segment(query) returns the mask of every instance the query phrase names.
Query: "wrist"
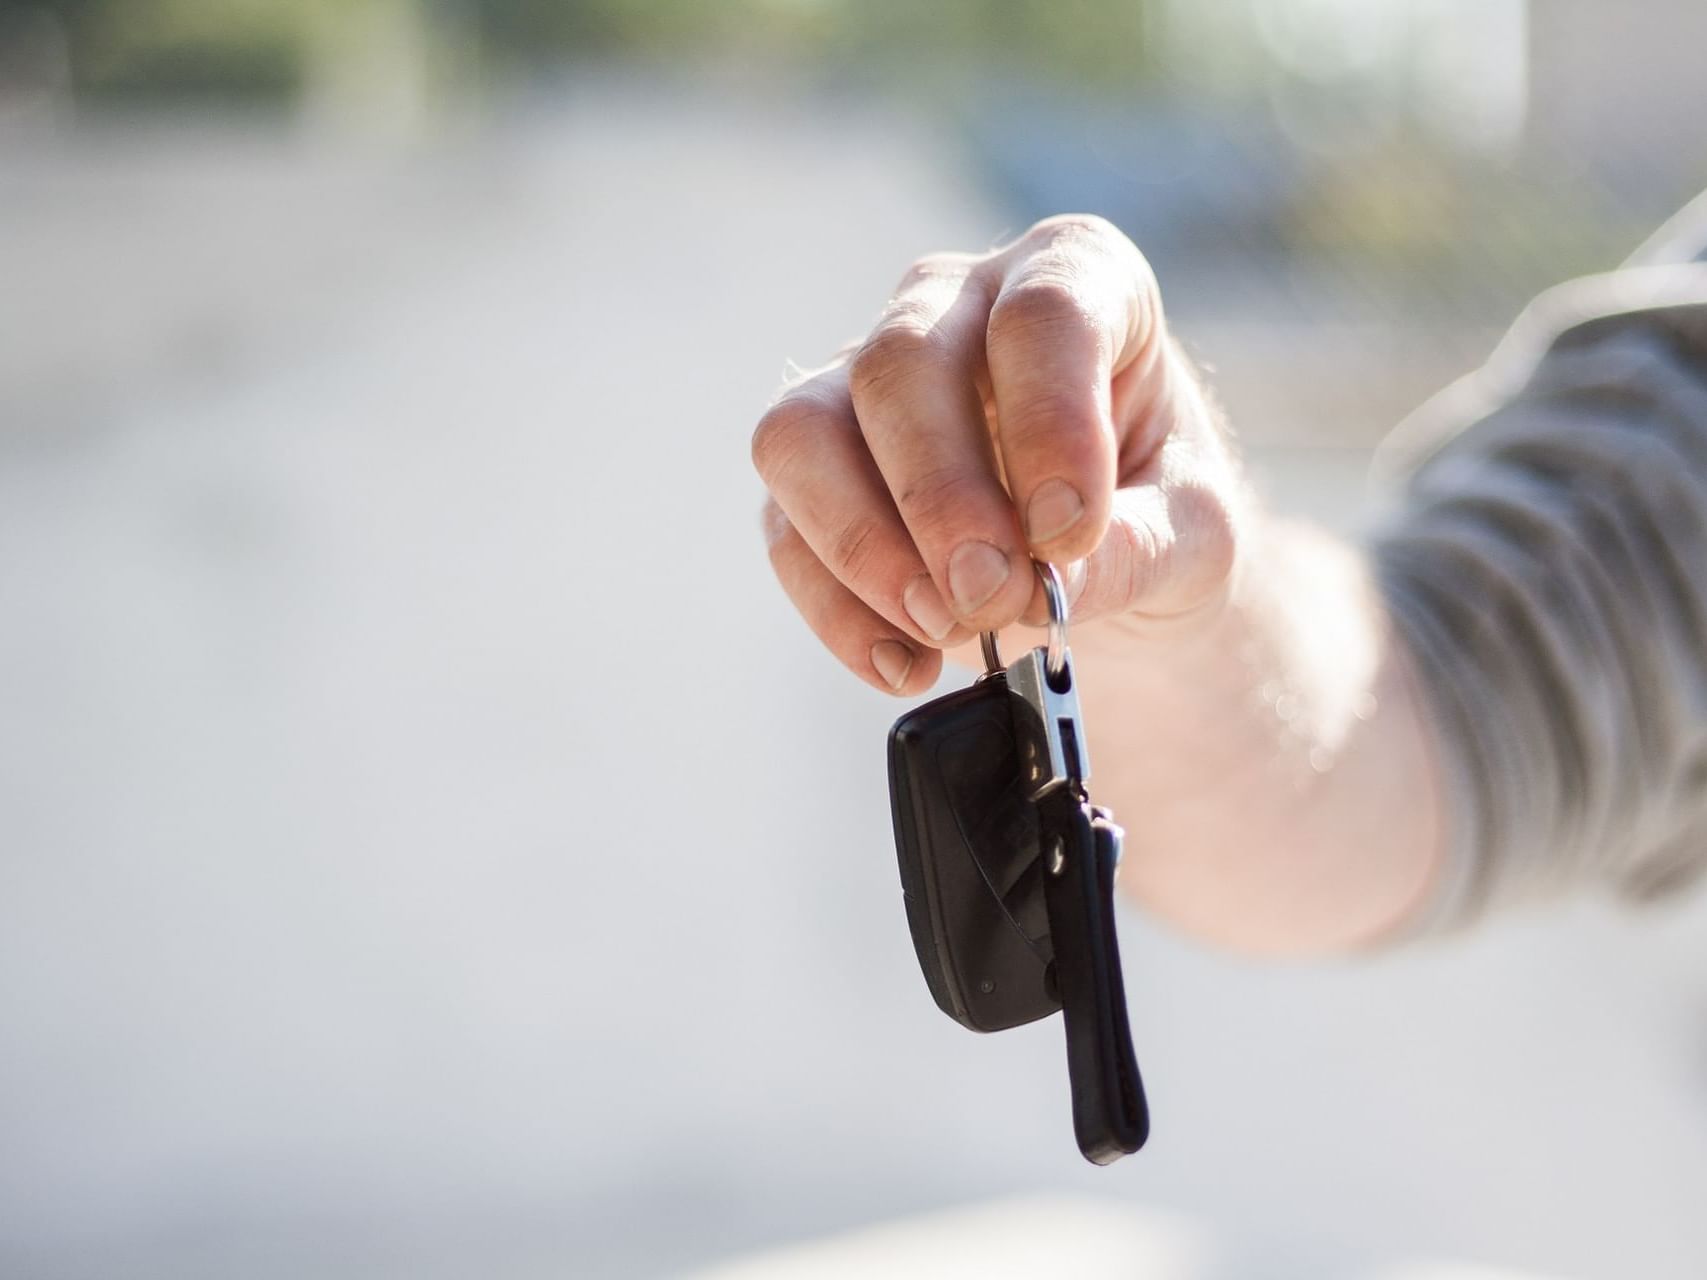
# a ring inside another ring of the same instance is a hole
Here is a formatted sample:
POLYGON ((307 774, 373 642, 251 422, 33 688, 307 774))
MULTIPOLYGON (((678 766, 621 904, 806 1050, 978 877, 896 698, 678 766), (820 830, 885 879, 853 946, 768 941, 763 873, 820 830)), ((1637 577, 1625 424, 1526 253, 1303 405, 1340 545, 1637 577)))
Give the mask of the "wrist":
POLYGON ((1082 697, 1096 710, 1088 719, 1098 792, 1120 813, 1144 815, 1129 834, 1128 893, 1183 929, 1227 945, 1273 952, 1352 947, 1388 931, 1415 903, 1434 857, 1435 795, 1417 719, 1365 561, 1357 550, 1301 523, 1255 519, 1223 598, 1174 618, 1121 617, 1074 632, 1074 650, 1082 697))

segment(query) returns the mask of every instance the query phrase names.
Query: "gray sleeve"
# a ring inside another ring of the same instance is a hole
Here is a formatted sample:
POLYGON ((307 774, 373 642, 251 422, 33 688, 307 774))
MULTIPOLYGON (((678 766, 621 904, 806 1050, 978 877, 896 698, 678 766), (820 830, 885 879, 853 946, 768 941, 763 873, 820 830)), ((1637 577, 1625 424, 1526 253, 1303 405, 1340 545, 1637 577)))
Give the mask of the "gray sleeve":
POLYGON ((1599 885, 1634 898, 1661 896, 1707 870, 1707 266, 1689 261, 1707 241, 1698 211, 1668 227, 1625 269, 1551 290, 1529 308, 1483 369, 1443 393, 1399 429, 1383 460, 1404 475, 1404 504, 1373 540, 1376 566, 1391 613, 1426 690, 1446 768, 1452 827, 1449 865, 1421 927, 1451 929, 1500 906, 1599 885))

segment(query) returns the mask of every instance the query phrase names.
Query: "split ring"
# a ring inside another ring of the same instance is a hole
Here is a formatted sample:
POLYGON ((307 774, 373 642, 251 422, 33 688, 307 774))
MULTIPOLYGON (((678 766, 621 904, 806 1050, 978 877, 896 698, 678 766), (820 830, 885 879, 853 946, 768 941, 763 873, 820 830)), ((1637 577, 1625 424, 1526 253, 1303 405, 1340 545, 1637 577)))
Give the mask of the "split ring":
MULTIPOLYGON (((1059 572, 1051 563, 1034 561, 1034 567, 1043 584, 1049 613, 1046 664, 1048 676, 1057 678, 1065 671, 1068 640, 1068 607, 1065 588, 1059 572)), ((996 631, 980 632, 980 643, 988 674, 1005 669, 1000 657, 996 631)))

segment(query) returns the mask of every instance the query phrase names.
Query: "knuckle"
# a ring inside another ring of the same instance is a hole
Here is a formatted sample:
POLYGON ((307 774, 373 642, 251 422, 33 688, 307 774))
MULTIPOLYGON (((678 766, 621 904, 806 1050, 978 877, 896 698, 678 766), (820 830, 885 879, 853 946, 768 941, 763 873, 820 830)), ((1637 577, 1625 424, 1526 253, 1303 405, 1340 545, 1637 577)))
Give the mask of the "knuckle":
POLYGON ((1106 218, 1093 214, 1070 213, 1051 216, 1035 223, 1027 236, 1034 244, 1059 248, 1076 245, 1081 245, 1105 251, 1111 247, 1129 251, 1135 248, 1129 238, 1106 218))
POLYGON ((922 256, 911 263, 903 274, 896 292, 902 292, 927 282, 940 279, 955 280, 966 275, 975 261, 972 255, 955 252, 937 252, 922 256))
POLYGON ((877 519, 861 516, 851 521, 836 534, 829 547, 829 564, 838 579, 847 583, 862 577, 869 568, 879 546, 877 519))
POLYGON ((754 431, 750 445, 752 463, 762 478, 769 482, 787 469, 794 458, 798 457, 808 438, 824 425, 826 415, 824 410, 803 396, 784 396, 762 415, 754 431))
POLYGON ((1080 471, 1097 463, 1104 418, 1095 398, 1071 387, 1054 385, 1032 390, 999 406, 1004 448, 1025 458, 1044 457, 1070 471, 1080 471))
POLYGON ((957 524, 967 524, 969 513, 977 510, 983 487, 977 478, 960 468, 942 467, 912 477, 896 494, 897 503, 911 528, 938 530, 957 524))
POLYGON ((867 339, 853 356, 848 369, 849 387, 855 401, 873 403, 887 398, 926 368, 934 366, 940 359, 936 341, 927 327, 909 313, 909 307, 899 306, 867 339))
POLYGON ((1120 229, 1103 217, 1086 214, 1066 214, 1042 220, 1028 234, 1033 260, 1071 278, 1093 275, 1105 281, 1112 274, 1127 279, 1136 293, 1150 308, 1159 309, 1160 293, 1152 267, 1138 246, 1120 229))
POLYGON ((992 307, 989 322, 989 337, 992 343, 1014 340, 1038 340, 1087 329, 1089 321, 1085 301, 1074 281, 1065 273, 1052 270, 1034 270, 1025 278, 1004 289, 992 307))
POLYGON ((1216 487, 1205 483, 1188 483, 1177 489, 1173 499, 1175 525, 1192 548, 1191 586, 1200 590, 1208 590, 1226 580, 1233 570, 1239 548, 1238 528, 1224 496, 1216 487))
POLYGON ((1125 547, 1117 562, 1124 567, 1123 581, 1119 583, 1116 596, 1126 607, 1142 603, 1148 595, 1151 584, 1157 580, 1161 560, 1164 554, 1161 539, 1146 520, 1123 522, 1118 526, 1125 547))

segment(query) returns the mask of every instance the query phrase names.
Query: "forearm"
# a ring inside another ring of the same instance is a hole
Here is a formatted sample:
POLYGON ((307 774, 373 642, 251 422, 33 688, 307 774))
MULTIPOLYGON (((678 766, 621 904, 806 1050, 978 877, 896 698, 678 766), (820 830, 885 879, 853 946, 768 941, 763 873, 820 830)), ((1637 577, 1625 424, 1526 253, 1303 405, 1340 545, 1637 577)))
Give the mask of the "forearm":
POLYGON ((1360 552, 1302 525, 1258 519, 1247 533, 1224 599, 1184 617, 1159 620, 1130 615, 1087 626, 1072 637, 1086 707, 1096 794, 1125 822, 1129 836, 1121 883, 1136 900, 1191 933, 1230 946, 1267 953, 1342 950, 1374 942, 1400 928, 1424 899, 1444 842, 1441 783, 1418 690, 1360 552))

